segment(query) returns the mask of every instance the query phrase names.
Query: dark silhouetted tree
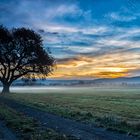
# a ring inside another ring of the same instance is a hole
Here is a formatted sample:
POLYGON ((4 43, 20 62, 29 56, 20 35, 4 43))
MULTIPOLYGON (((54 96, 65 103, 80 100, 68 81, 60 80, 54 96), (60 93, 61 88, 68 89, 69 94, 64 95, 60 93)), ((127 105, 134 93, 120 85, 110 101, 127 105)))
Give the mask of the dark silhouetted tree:
POLYGON ((42 39, 40 35, 32 30, 24 28, 20 28, 9 30, 6 28, 2 26, 0 26, 0 80, 3 84, 3 88, 2 93, 9 93, 9 88, 13 81, 14 81, 28 74, 36 74, 36 76, 41 74, 44 76, 48 76, 49 73, 52 72, 54 64, 54 60, 52 56, 49 55, 49 54, 43 47, 42 39))

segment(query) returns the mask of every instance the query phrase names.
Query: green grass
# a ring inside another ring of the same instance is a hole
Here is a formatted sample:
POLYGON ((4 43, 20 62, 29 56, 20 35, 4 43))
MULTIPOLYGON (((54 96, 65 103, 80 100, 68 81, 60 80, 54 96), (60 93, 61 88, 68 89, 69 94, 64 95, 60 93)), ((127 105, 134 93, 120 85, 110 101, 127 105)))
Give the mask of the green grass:
POLYGON ((69 138, 64 135, 61 135, 50 129, 46 129, 41 127, 41 126, 37 121, 32 118, 27 117, 22 114, 21 114, 17 112, 13 109, 3 104, 0 104, 0 120, 4 120, 4 121, 9 128, 13 129, 16 134, 19 138, 21 140, 69 140, 69 138))
POLYGON ((13 94, 9 95, 9 97, 15 100, 17 100, 21 102, 38 108, 46 111, 70 118, 73 118, 80 121, 86 121, 95 123, 97 125, 104 127, 108 129, 115 130, 126 133, 140 136, 140 94, 139 90, 132 89, 126 90, 128 89, 107 89, 105 90, 101 89, 97 89, 93 90, 89 89, 90 90, 85 90, 72 91, 72 92, 64 90, 63 92, 54 93, 40 94, 13 94))

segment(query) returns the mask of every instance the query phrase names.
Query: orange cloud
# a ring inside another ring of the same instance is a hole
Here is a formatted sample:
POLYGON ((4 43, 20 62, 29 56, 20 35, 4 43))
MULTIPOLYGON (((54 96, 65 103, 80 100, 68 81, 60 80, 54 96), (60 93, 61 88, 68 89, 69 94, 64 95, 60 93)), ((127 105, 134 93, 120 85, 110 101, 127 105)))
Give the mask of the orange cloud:
POLYGON ((140 55, 138 53, 134 53, 124 52, 122 53, 115 53, 103 55, 95 57, 90 56, 79 56, 75 59, 70 59, 66 61, 62 61, 58 62, 57 67, 53 74, 53 75, 48 76, 51 78, 77 78, 75 77, 82 78, 91 78, 89 77, 98 78, 114 78, 127 76, 131 75, 131 71, 135 70, 140 69, 140 62, 139 64, 140 59, 140 55))

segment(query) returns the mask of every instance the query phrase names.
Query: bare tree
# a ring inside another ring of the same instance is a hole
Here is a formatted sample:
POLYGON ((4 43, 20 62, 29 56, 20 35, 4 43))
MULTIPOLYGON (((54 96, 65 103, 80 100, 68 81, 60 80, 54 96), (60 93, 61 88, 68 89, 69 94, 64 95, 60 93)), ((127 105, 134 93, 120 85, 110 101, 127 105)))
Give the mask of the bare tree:
POLYGON ((37 74, 35 75, 42 74, 43 76, 47 76, 50 72, 52 72, 54 64, 54 60, 52 56, 50 56, 48 52, 43 48, 43 45, 42 40, 40 35, 32 30, 24 28, 20 28, 9 30, 6 28, 2 26, 0 26, 0 80, 3 84, 3 88, 2 93, 9 93, 9 88, 13 81, 17 80, 19 78, 28 74, 37 74))

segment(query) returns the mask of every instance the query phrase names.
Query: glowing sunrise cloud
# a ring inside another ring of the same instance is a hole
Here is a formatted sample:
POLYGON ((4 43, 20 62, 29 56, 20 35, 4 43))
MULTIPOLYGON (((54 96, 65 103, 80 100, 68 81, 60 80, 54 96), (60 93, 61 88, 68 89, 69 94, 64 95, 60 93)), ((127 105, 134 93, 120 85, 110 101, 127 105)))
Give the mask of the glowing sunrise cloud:
POLYGON ((54 71, 53 75, 48 76, 51 78, 71 78, 75 77, 84 78, 115 78, 127 76, 131 76, 131 71, 133 71, 139 69, 140 69, 140 62, 139 64, 140 57, 138 53, 130 53, 125 52, 123 53, 118 53, 103 55, 95 57, 94 56, 88 57, 90 56, 80 56, 75 59, 70 59, 66 61, 58 62, 57 67, 54 71), (131 55, 131 59, 130 57, 131 55))

